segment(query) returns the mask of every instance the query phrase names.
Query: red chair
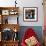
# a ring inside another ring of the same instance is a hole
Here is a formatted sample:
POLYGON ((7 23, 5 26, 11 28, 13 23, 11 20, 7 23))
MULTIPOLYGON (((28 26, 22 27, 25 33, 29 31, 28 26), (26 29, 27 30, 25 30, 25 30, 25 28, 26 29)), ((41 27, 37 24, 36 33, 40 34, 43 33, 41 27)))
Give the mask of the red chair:
MULTIPOLYGON (((37 40, 37 35, 36 34, 32 28, 28 28, 25 33, 23 38, 22 39, 21 46, 27 46, 25 42, 25 39, 29 39, 27 38, 34 36, 37 40)), ((41 45, 38 41, 37 44, 34 46, 41 46, 41 45)))

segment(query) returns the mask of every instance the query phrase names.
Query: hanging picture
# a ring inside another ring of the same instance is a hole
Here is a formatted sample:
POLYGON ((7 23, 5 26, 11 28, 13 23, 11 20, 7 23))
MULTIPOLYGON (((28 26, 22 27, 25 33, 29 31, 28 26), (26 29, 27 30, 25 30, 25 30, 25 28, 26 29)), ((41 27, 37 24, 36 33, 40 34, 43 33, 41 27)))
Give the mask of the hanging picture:
POLYGON ((9 15, 9 10, 2 10, 2 15, 9 15))
POLYGON ((23 16, 25 22, 26 21, 30 21, 28 22, 32 21, 32 22, 36 21, 34 22, 38 21, 38 8, 36 7, 24 7, 23 10, 23 14, 24 18, 23 16))

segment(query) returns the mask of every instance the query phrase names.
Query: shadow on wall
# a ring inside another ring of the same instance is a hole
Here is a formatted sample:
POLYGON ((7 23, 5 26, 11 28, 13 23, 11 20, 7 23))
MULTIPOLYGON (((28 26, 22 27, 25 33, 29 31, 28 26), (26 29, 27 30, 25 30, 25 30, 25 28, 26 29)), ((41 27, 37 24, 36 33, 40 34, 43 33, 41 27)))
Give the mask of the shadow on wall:
POLYGON ((43 42, 43 35, 42 37, 43 33, 42 35, 43 30, 42 32, 42 26, 21 26, 20 29, 19 33, 19 37, 20 41, 21 41, 23 37, 25 32, 28 28, 32 28, 37 34, 38 38, 41 43, 43 42))

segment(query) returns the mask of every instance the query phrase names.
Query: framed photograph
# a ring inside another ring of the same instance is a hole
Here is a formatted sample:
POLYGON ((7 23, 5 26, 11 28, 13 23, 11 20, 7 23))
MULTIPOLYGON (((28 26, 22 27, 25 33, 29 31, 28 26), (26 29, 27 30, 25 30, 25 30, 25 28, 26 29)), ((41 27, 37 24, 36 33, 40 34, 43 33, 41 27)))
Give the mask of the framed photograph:
POLYGON ((9 10, 2 10, 2 15, 9 15, 9 10))
POLYGON ((17 13, 17 11, 15 10, 10 10, 9 13, 11 15, 16 15, 17 13))
POLYGON ((8 24, 8 17, 10 16, 6 16, 4 15, 2 19, 2 24, 8 24))
POLYGON ((28 21, 31 22, 29 21, 34 22, 38 21, 38 8, 36 7, 24 7, 23 10, 23 17, 24 21, 28 21))

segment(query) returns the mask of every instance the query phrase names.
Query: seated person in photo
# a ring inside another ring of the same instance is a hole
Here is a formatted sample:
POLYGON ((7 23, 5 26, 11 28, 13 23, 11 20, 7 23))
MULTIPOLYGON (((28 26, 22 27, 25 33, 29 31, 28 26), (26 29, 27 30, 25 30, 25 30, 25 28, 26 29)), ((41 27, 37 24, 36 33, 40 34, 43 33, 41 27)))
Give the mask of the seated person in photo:
POLYGON ((21 46, 41 46, 41 45, 38 39, 37 40, 37 35, 36 34, 32 28, 31 28, 27 29, 27 31, 25 33, 24 37, 22 39, 21 46))

